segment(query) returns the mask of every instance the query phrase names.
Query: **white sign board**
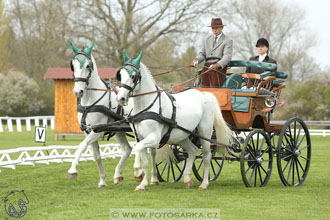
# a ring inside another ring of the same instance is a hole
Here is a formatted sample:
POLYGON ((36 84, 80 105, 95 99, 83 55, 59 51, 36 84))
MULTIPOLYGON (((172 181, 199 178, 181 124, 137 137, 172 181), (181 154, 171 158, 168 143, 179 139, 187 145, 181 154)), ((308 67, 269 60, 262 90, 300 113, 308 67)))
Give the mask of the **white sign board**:
POLYGON ((40 142, 45 143, 46 137, 46 127, 35 127, 35 142, 40 142))

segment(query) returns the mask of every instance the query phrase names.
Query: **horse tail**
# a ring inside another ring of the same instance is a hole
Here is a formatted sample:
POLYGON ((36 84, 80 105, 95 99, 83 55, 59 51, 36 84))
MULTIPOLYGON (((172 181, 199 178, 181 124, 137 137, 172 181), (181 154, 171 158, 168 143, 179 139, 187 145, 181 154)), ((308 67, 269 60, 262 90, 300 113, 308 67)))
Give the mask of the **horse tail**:
POLYGON ((165 144, 163 147, 156 149, 156 157, 155 159, 157 163, 158 163, 164 160, 168 163, 173 162, 173 163, 177 163, 177 160, 174 154, 172 149, 171 149, 169 145, 165 144))
MULTIPOLYGON (((215 118, 214 119, 214 127, 216 134, 216 138, 217 142, 222 143, 226 145, 230 145, 231 143, 232 136, 232 132, 230 128, 228 126, 222 115, 218 101, 214 95, 210 93, 209 92, 210 96, 211 102, 213 106, 215 118)), ((216 145, 217 151, 223 155, 233 154, 232 150, 226 147, 218 145, 216 145)))

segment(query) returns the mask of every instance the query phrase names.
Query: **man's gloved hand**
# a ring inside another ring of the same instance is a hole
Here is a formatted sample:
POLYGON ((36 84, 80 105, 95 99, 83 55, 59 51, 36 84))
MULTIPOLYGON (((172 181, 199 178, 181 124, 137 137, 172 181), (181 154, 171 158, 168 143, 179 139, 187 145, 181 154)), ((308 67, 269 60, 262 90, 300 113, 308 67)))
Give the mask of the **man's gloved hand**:
POLYGON ((209 69, 210 68, 213 69, 219 69, 217 68, 221 67, 219 63, 215 63, 217 64, 210 65, 209 69))
POLYGON ((196 68, 198 65, 198 60, 196 57, 192 62, 192 64, 191 65, 196 68))

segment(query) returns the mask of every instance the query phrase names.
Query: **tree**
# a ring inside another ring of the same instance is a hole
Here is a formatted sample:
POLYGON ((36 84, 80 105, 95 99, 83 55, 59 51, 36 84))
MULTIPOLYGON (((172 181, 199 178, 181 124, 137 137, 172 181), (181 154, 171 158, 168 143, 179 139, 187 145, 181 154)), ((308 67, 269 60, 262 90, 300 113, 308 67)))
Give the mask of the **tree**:
POLYGON ((44 103, 38 99, 39 87, 37 83, 26 75, 20 72, 12 70, 9 70, 8 75, 0 74, 0 104, 0 116, 26 116, 33 115, 37 113, 44 107, 44 103))
POLYGON ((2 0, 0 0, 0 52, 1 50, 0 57, 0 72, 7 72, 7 64, 10 54, 10 52, 9 45, 12 39, 12 35, 11 30, 7 16, 4 11, 4 5, 2 0))
POLYGON ((186 27, 191 26, 190 22, 209 13, 210 10, 216 1, 214 0, 201 1, 185 0, 147 0, 145 1, 131 0, 124 1, 120 0, 75 0, 76 15, 72 21, 75 25, 76 35, 86 40, 96 39, 98 46, 96 50, 99 56, 105 59, 106 62, 113 66, 117 66, 122 64, 122 53, 123 49, 128 49, 129 54, 137 55, 140 50, 145 50, 157 41, 160 37, 175 33, 186 33, 191 30, 186 27))
POLYGON ((228 21, 228 23, 232 30, 230 34, 234 41, 234 52, 237 57, 247 59, 256 53, 255 44, 258 38, 264 37, 270 41, 270 55, 277 60, 280 68, 277 69, 288 72, 289 76, 289 80, 298 79, 302 77, 298 70, 299 66, 307 62, 311 65, 311 63, 308 59, 308 52, 315 44, 314 36, 312 36, 305 27, 305 14, 303 10, 295 5, 280 1, 271 0, 267 1, 259 0, 249 0, 243 1, 233 0, 229 0, 224 11, 224 16, 228 21))

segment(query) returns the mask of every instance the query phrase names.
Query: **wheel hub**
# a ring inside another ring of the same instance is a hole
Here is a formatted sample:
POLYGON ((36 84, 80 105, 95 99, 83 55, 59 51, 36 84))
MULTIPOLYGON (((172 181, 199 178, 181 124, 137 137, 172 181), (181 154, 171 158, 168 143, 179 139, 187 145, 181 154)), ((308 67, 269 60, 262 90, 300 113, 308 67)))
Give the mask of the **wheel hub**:
POLYGON ((258 157, 257 159, 257 163, 260 165, 263 161, 263 158, 262 157, 258 157))

